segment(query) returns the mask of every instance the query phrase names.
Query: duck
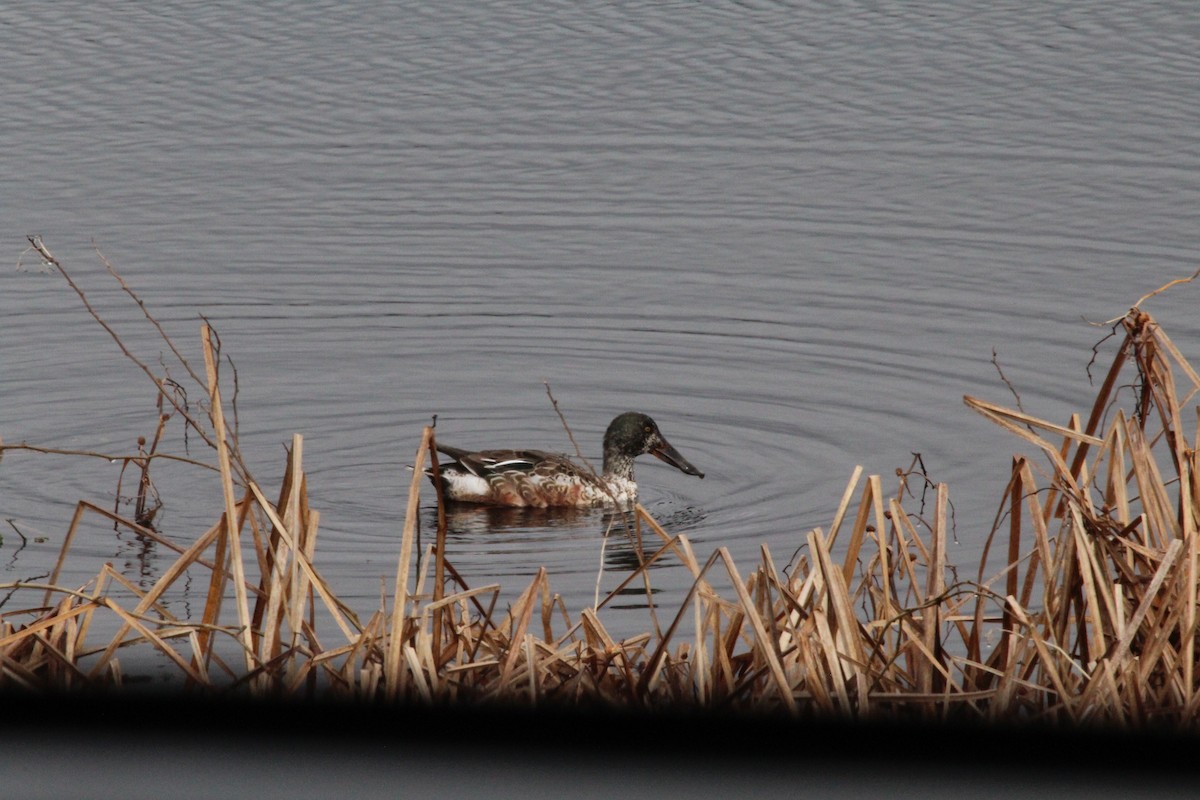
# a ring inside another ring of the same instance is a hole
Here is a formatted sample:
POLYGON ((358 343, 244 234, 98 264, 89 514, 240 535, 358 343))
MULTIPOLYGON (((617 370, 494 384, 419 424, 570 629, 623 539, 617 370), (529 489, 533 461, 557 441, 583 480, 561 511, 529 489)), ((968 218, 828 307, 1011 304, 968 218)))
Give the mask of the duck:
MULTIPOLYGON (((630 411, 615 416, 604 434, 602 474, 598 475, 590 468, 578 464, 565 455, 530 449, 502 449, 473 451, 438 443, 435 448, 451 460, 439 466, 440 487, 445 501, 515 507, 574 507, 618 504, 627 506, 636 500, 638 487, 634 475, 634 458, 648 453, 689 475, 704 479, 704 473, 697 469, 667 441, 652 418, 642 413, 630 411)), ((436 486, 433 469, 424 470, 436 486)))

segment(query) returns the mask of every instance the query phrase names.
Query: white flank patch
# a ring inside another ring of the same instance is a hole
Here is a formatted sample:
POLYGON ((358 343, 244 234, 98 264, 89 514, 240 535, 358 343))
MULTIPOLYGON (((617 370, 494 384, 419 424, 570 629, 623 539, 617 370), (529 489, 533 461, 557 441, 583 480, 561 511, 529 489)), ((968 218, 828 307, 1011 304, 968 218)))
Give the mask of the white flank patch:
POLYGON ((476 500, 487 497, 490 493, 491 488, 488 482, 482 478, 468 473, 454 472, 450 476, 447 488, 449 497, 456 500, 476 500))

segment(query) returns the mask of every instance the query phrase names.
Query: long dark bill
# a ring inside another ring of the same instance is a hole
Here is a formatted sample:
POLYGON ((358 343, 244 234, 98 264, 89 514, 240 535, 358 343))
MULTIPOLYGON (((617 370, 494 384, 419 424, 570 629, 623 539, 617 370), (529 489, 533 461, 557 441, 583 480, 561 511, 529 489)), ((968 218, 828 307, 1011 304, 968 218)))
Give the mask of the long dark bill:
POLYGON ((700 471, 689 462, 664 438, 660 438, 659 443, 649 450, 650 454, 675 467, 686 474, 697 476, 703 480, 705 474, 700 471))

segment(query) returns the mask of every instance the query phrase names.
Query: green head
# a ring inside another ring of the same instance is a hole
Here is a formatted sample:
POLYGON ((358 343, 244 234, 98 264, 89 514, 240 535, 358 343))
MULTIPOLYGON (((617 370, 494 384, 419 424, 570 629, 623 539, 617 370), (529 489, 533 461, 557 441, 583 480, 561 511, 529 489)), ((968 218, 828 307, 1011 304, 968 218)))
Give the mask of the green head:
POLYGON ((653 420, 647 415, 636 412, 626 412, 616 417, 609 426, 604 437, 604 473, 633 480, 633 459, 642 454, 648 453, 673 466, 685 473, 703 478, 704 474, 688 462, 664 437, 653 420))

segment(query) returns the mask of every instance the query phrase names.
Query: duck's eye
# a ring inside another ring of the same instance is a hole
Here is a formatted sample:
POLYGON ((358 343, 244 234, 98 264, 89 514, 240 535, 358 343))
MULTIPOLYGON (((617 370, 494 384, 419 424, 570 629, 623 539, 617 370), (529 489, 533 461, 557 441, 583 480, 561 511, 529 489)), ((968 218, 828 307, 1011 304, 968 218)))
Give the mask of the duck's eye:
POLYGON ((653 432, 653 428, 650 426, 645 426, 644 431, 645 433, 649 434, 653 432))

